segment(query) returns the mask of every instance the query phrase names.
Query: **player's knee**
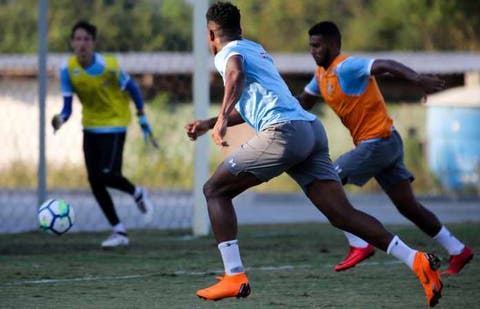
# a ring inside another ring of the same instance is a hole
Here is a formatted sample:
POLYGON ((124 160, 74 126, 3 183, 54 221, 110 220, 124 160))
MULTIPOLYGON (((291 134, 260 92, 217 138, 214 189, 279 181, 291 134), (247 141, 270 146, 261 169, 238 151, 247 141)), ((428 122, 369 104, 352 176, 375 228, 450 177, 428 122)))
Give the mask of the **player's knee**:
POLYGON ((209 180, 204 184, 203 188, 203 192, 206 199, 221 197, 225 196, 225 190, 215 182, 211 180, 209 180))
POLYGON ((105 189, 106 187, 102 180, 98 177, 96 175, 92 175, 88 177, 88 180, 91 188, 93 192, 99 192, 105 189))
POLYGON ((106 171, 102 172, 100 177, 101 177, 102 182, 108 186, 109 185, 111 185, 118 181, 118 179, 122 177, 121 173, 116 172, 112 171, 106 171))
POLYGON ((100 171, 102 172, 93 173, 88 176, 88 180, 91 185, 94 186, 104 186, 112 182, 113 180, 116 176, 110 171, 100 171))
POLYGON ((89 184, 93 187, 95 187, 102 184, 101 175, 97 173, 93 173, 95 174, 89 174, 88 176, 88 180, 89 184))
POLYGON ((215 185, 213 184, 211 180, 210 180, 206 182, 203 187, 203 193, 204 195, 207 199, 213 197, 217 194, 215 185))

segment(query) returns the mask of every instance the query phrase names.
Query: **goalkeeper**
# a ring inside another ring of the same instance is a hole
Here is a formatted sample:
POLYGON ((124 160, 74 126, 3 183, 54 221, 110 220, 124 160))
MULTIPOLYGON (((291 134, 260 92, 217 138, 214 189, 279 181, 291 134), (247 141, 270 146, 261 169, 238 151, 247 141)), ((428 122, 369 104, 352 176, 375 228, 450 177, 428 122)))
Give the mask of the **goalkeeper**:
POLYGON ((94 52, 97 30, 95 26, 85 21, 80 21, 73 26, 71 33, 71 44, 74 54, 62 66, 60 72, 61 89, 64 103, 62 111, 53 117, 52 126, 56 132, 69 118, 72 112, 72 105, 73 93, 77 95, 82 105, 83 148, 89 183, 93 194, 104 214, 113 228, 113 234, 100 245, 105 248, 129 245, 129 241, 125 227, 119 219, 107 187, 114 188, 132 195, 139 209, 145 216, 146 222, 151 219, 153 209, 145 188, 133 184, 122 175, 122 163, 123 151, 127 130, 131 117, 129 102, 129 96, 134 102, 137 110, 138 120, 144 135, 145 143, 148 137, 156 147, 156 143, 153 138, 151 128, 144 113, 144 103, 138 85, 119 67, 115 57, 104 55, 94 52))

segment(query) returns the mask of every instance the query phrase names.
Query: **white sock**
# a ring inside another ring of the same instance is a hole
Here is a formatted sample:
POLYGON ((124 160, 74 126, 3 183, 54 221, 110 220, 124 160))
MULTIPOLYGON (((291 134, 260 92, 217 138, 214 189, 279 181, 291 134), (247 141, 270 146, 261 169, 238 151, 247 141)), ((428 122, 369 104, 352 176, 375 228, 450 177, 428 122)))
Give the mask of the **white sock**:
POLYGON ((344 233, 351 247, 362 248, 366 248, 368 245, 369 244, 362 239, 355 235, 348 232, 344 231, 344 233))
POLYGON ((225 272, 227 275, 231 275, 240 273, 244 272, 243 265, 240 256, 238 242, 235 238, 235 240, 226 241, 218 244, 218 248, 221 254, 224 266, 225 272))
POLYGON ((393 255, 395 257, 403 262, 413 270, 413 264, 415 255, 417 251, 412 249, 403 242, 398 236, 394 236, 387 249, 387 254, 393 255))
POLYGON ((120 222, 114 226, 113 225, 113 229, 114 233, 121 233, 126 234, 126 229, 124 225, 122 225, 124 224, 120 222))
POLYGON ((135 198, 139 197, 143 192, 143 188, 140 186, 135 186, 134 197, 135 198))
POLYGON ((461 253, 465 246, 465 245, 458 240, 455 236, 453 236, 445 226, 442 226, 442 227, 438 234, 432 238, 435 240, 440 244, 448 251, 450 255, 456 255, 461 253))

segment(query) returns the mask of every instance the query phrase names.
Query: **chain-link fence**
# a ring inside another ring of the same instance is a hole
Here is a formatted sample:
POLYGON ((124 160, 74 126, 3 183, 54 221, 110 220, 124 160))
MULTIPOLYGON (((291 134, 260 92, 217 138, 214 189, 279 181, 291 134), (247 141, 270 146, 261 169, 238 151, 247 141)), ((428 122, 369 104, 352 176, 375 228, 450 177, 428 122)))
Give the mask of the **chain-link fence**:
MULTIPOLYGON (((72 5, 78 14, 71 16, 59 9, 62 1, 51 2, 48 16, 50 23, 59 17, 65 22, 62 27, 50 28, 48 36, 43 39, 50 41, 47 68, 46 124, 45 142, 47 198, 64 198, 75 208, 78 219, 72 231, 108 229, 108 224, 89 189, 82 148, 81 106, 77 97, 74 97, 72 117, 55 135, 50 124, 51 118, 62 110, 62 97, 59 84, 59 68, 70 55, 69 50, 70 28, 77 19, 90 19, 99 26, 98 52, 116 55, 120 65, 139 85, 146 102, 146 112, 160 146, 159 150, 144 144, 141 131, 134 116, 130 125, 125 145, 123 174, 137 184, 147 186, 156 210, 152 223, 145 225, 131 197, 115 190, 111 191, 119 216, 129 228, 191 228, 194 215, 194 144, 185 137, 183 125, 194 117, 194 75, 196 64, 192 34, 196 28, 199 41, 205 41, 205 29, 193 26, 194 1, 126 1, 73 1, 72 5), (143 23, 145 19, 156 21, 150 30, 143 23), (182 21, 182 26, 168 24, 175 18, 182 21), (141 7, 145 10, 143 17, 135 10, 141 7), (112 48, 109 42, 118 42, 118 49, 112 48), (94 6, 93 10, 86 10, 84 6, 94 6)), ((37 199, 40 142, 39 85, 38 54, 22 52, 0 53, 0 223, 0 233, 27 231, 37 229, 36 211, 39 203, 37 199)), ((421 194, 436 195, 446 193, 428 169, 426 158, 428 139, 425 121, 426 109, 418 104, 396 104, 388 107, 397 129, 404 138, 406 164, 416 175, 414 186, 421 194)), ((465 70, 480 70, 479 55, 377 54, 372 57, 397 59, 421 71, 444 74, 451 87, 462 85, 465 70)), ((276 63, 294 94, 299 93, 312 76, 314 64, 309 54, 277 54, 273 50, 276 63)), ((315 111, 321 118, 327 130, 333 160, 353 147, 349 134, 332 112, 325 108, 315 111)), ((228 131, 231 138, 235 136, 230 149, 219 150, 210 142, 210 169, 214 168, 229 151, 253 134, 252 129, 242 126, 228 131)), ((378 82, 386 94, 397 101, 418 96, 418 90, 387 78, 378 82)), ((210 67, 199 79, 210 84, 211 101, 217 103, 222 99, 222 81, 218 74, 212 74, 212 58, 207 56, 210 67)), ((296 184, 283 176, 257 188, 260 191, 300 192, 296 184)), ((5 37, 15 36, 15 27, 4 28, 5 37)), ((361 190, 373 191, 379 189, 373 181, 361 190)), ((4 9, 14 1, 2 1, 0 9, 4 9)), ((216 109, 214 105, 209 112, 212 116, 216 109)), ((346 188, 357 193, 361 189, 346 188)), ((135 110, 133 102, 130 106, 134 115, 135 110)), ((204 9, 199 16, 204 21, 204 9)), ((37 10, 32 5, 29 10, 37 10)))
MULTIPOLYGON (((72 54, 50 52, 47 57, 47 73, 43 76, 39 70, 39 54, 23 53, 0 54, 0 127, 2 131, 0 163, 0 232, 19 232, 37 229, 36 210, 42 201, 38 200, 40 151, 40 131, 39 84, 40 78, 47 78, 47 94, 45 100, 45 143, 47 198, 61 198, 70 203, 76 210, 76 222, 73 231, 108 229, 108 223, 89 189, 84 161, 81 106, 78 97, 74 95, 72 113, 66 124, 55 133, 50 124, 51 118, 62 110, 63 100, 60 89, 59 69, 72 54)), ((192 223, 193 198, 191 192, 193 185, 193 156, 194 144, 188 141, 183 131, 183 126, 194 115, 192 84, 194 69, 194 57, 190 34, 173 39, 175 35, 164 30, 161 47, 163 51, 146 53, 133 50, 121 53, 117 50, 102 50, 103 39, 121 29, 106 24, 94 13, 88 18, 82 18, 83 12, 79 12, 79 19, 91 20, 98 28, 97 45, 99 54, 115 54, 121 68, 133 78, 139 85, 146 103, 145 110, 155 135, 160 144, 159 150, 144 143, 141 130, 134 115, 128 130, 123 159, 123 174, 134 183, 148 188, 155 210, 154 218, 148 225, 144 223, 132 197, 115 190, 110 190, 119 216, 128 228, 190 228, 192 223)), ((140 6, 156 11, 157 23, 168 22, 168 10, 177 10, 170 15, 185 16, 184 24, 186 32, 191 33, 194 6, 192 2, 168 1, 156 3, 148 1, 104 1, 100 3, 72 3, 73 6, 101 6, 103 15, 112 16, 114 21, 131 16, 132 26, 140 6)), ((51 3, 48 18, 51 22, 59 12, 60 3, 51 3)), ((62 32, 65 43, 70 41, 70 29, 77 20, 72 20, 62 32)), ((42 38, 50 41, 59 29, 50 29, 49 36, 42 38)), ((5 10, 12 10, 12 2, 1 3, 5 10)), ((135 41, 136 33, 124 33, 135 41)), ((32 5, 28 10, 42 10, 32 5)), ((132 101, 131 110, 135 116, 135 107, 132 101)), ((64 52, 68 52, 68 42, 64 52)))

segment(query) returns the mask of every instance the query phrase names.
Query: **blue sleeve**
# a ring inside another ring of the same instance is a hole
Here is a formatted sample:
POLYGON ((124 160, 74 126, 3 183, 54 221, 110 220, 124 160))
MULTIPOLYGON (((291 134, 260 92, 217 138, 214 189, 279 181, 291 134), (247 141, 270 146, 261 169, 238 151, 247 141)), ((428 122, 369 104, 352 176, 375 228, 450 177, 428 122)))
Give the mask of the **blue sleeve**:
POLYGON ((71 115, 72 111, 73 92, 74 92, 69 75, 67 65, 63 64, 60 70, 60 86, 63 97, 63 107, 60 113, 65 122, 67 121, 71 115))
POLYGON ((125 71, 121 70, 120 71, 118 79, 119 85, 119 86, 121 90, 126 90, 128 82, 132 79, 130 77, 125 71))
POLYGON ((363 93, 368 84, 370 76, 370 70, 374 59, 355 57, 350 57, 337 66, 337 73, 342 90, 345 94, 350 95, 359 95, 363 93))
POLYGON ((134 102, 137 109, 138 110, 143 110, 144 104, 144 103, 141 92, 137 84, 133 79, 129 79, 126 84, 125 89, 129 92, 131 97, 134 102))
POLYGON ((319 88, 318 83, 315 77, 316 76, 314 76, 309 83, 305 86, 304 91, 309 94, 312 95, 317 96, 321 96, 321 93, 319 88))
POLYGON ((67 67, 66 68, 66 65, 60 69, 60 85, 61 91, 63 96, 72 96, 74 91, 72 86, 67 67))
POLYGON ((63 99, 63 107, 61 113, 60 113, 65 122, 66 121, 67 121, 71 115, 72 111, 72 105, 73 97, 71 96, 64 96, 63 99))

